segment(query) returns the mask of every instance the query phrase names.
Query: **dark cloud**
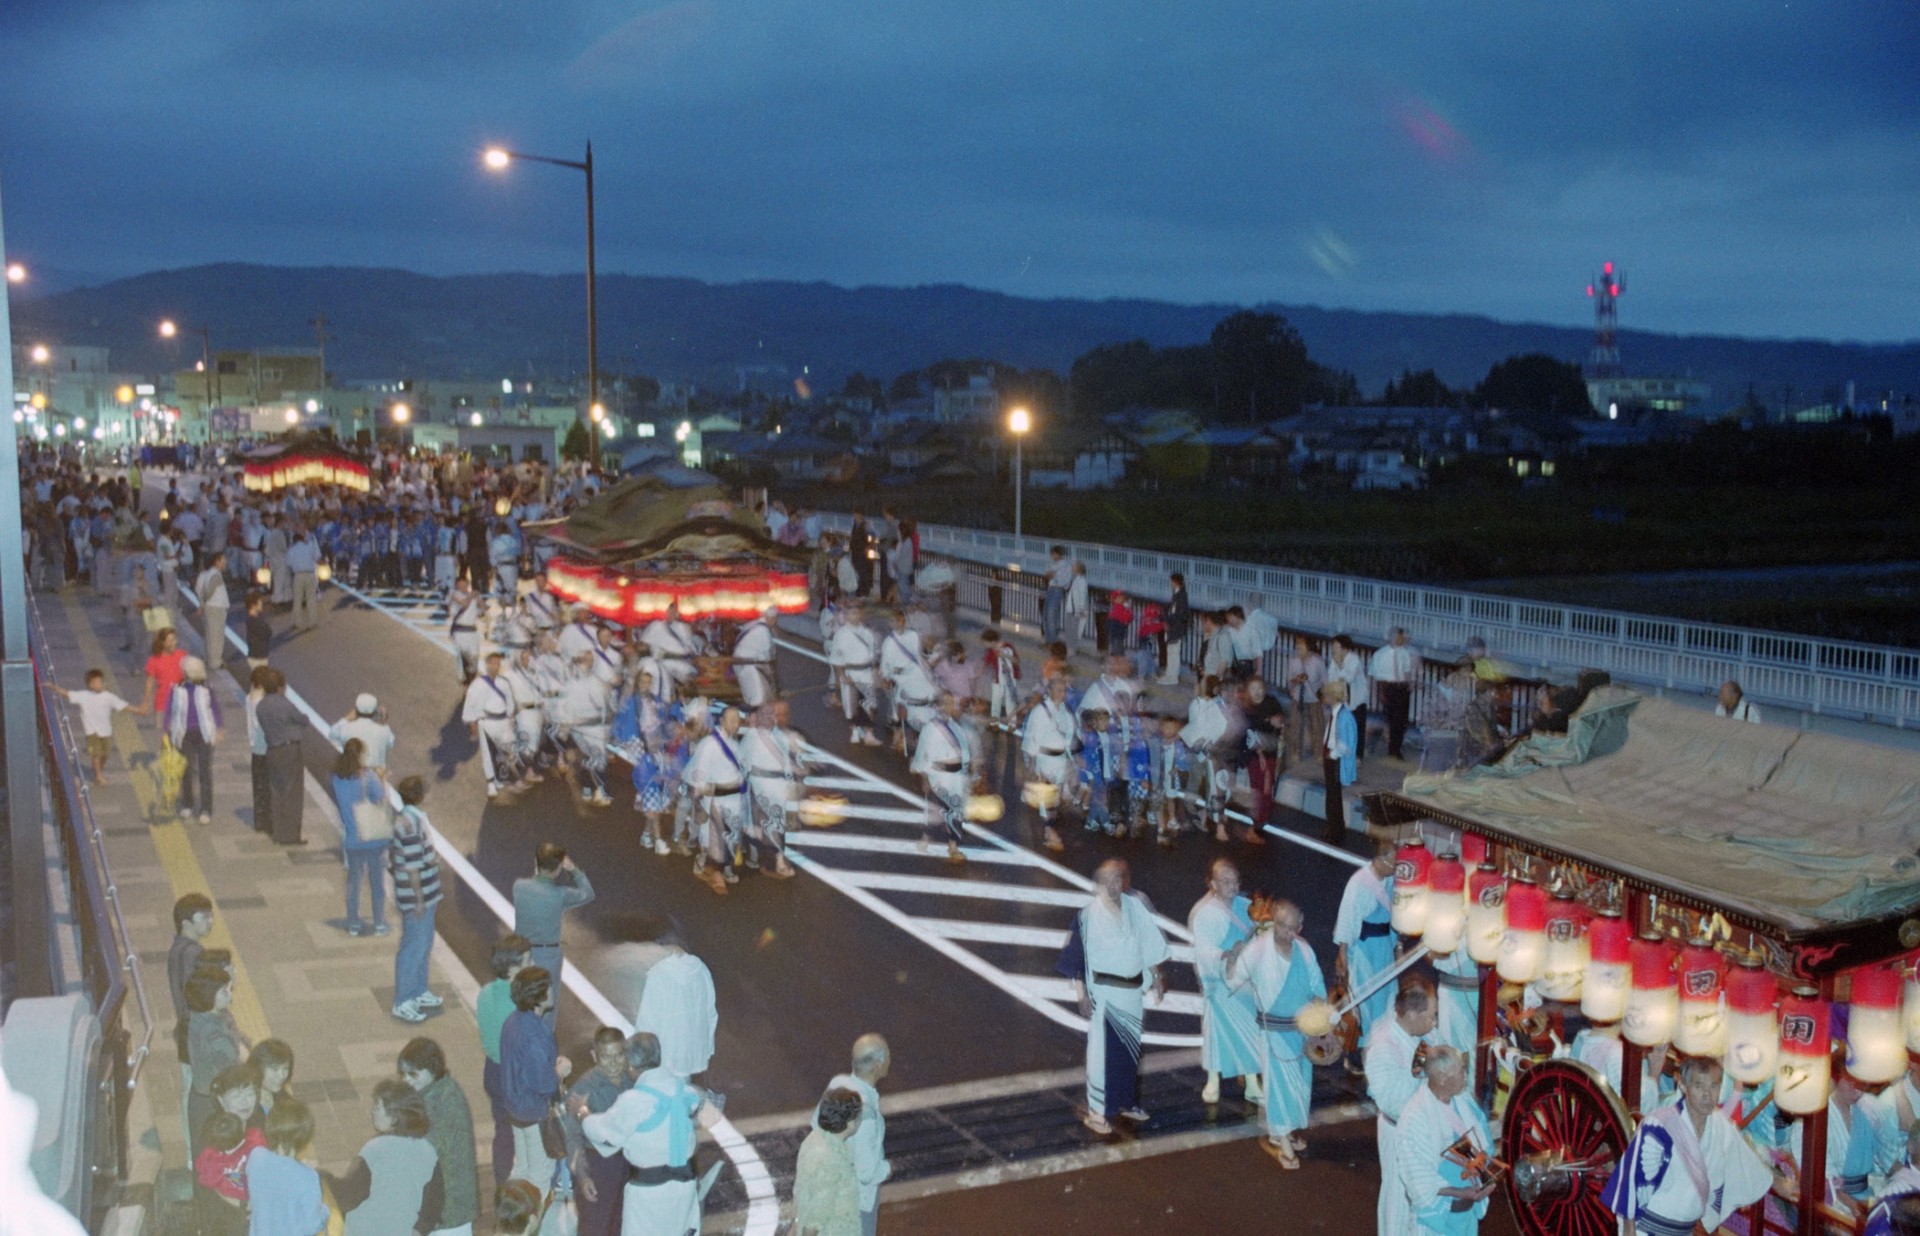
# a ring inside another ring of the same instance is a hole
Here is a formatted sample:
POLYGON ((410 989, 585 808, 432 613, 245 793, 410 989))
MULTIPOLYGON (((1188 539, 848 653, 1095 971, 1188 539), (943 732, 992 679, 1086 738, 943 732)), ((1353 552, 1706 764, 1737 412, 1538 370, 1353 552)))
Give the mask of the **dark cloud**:
POLYGON ((1578 322, 1588 268, 1611 256, 1631 271, 1624 319, 1660 329, 1887 338, 1920 336, 1912 306, 1920 303, 1920 99, 1908 60, 1920 40, 1920 8, 1894 0, 1813 6, 1375 2, 1169 6, 1156 1, 692 0, 408 0, 13 0, 1 10, 0 144, 11 244, 64 268, 129 271, 223 259, 396 265, 437 272, 572 268, 579 255, 578 180, 554 168, 482 173, 476 151, 489 140, 573 158, 590 136, 599 165, 602 262, 610 269, 703 276, 823 278, 846 283, 962 281, 1022 293, 1297 301, 1578 322))

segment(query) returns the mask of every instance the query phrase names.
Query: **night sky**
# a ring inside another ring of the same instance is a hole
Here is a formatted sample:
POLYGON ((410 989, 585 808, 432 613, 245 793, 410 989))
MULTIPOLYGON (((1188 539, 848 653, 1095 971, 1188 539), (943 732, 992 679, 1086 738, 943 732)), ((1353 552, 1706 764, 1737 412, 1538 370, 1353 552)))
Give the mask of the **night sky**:
POLYGON ((0 180, 9 253, 68 282, 216 261, 397 266, 432 274, 579 268, 579 175, 531 165, 491 174, 477 160, 487 142, 573 159, 595 142, 602 270, 720 279, 820 279, 842 284, 959 282, 1026 295, 1131 296, 1464 312, 1572 324, 1589 321, 1583 286, 1603 258, 1627 272, 1622 325, 1676 331, 1890 340, 1920 338, 1920 6, 1909 0, 1852 3, 1326 0, 1198 5, 1154 0, 752 0, 2 0, 0 11, 0 180))

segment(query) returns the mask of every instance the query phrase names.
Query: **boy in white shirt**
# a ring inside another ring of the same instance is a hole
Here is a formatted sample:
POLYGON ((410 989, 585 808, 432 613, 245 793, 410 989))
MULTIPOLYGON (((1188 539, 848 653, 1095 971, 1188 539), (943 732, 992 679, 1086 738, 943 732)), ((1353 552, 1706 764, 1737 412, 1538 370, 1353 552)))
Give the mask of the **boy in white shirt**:
POLYGON ((124 710, 145 714, 147 709, 130 705, 128 701, 105 689, 105 673, 99 669, 90 669, 86 676, 86 689, 73 693, 55 684, 52 688, 76 706, 80 710, 83 731, 96 785, 103 780, 106 761, 111 750, 113 713, 124 710))

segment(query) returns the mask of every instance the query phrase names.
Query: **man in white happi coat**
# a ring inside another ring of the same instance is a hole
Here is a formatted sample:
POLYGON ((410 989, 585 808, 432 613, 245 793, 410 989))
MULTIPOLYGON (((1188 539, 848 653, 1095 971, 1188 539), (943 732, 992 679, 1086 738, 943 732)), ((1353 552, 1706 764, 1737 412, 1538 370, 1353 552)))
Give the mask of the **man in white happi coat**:
POLYGON ((496 521, 488 543, 489 563, 494 575, 495 593, 505 605, 517 604, 520 551, 520 541, 506 522, 496 521))
POLYGON ((694 746, 681 779, 696 803, 704 843, 695 858, 693 873, 717 894, 726 895, 729 885, 739 882, 733 864, 750 808, 746 784, 747 770, 740 747, 741 713, 731 706, 722 714, 718 727, 704 735, 694 746))
POLYGON ((1682 1102, 1654 1108, 1643 1120, 1604 1188, 1603 1199, 1613 1213, 1632 1222, 1632 1230, 1644 1236, 1690 1236, 1697 1224, 1715 1232, 1730 1215, 1765 1196, 1774 1182, 1770 1169, 1718 1106, 1723 1078, 1722 1065, 1710 1058, 1688 1057, 1681 1065, 1682 1102))
POLYGON ((1131 676, 1129 659, 1121 655, 1108 656, 1106 671, 1084 692, 1076 711, 1082 719, 1091 711, 1104 711, 1111 717, 1130 716, 1135 712, 1135 705, 1141 693, 1141 684, 1131 676))
POLYGON ((707 1071, 715 1048, 717 1025, 716 994, 711 972, 702 960, 688 952, 678 930, 670 928, 655 940, 666 952, 647 971, 634 1017, 635 1029, 656 1035, 661 1045, 660 1067, 684 1081, 707 1071))
POLYGON ((1077 914, 1055 970, 1073 983, 1081 1015, 1089 1020, 1086 1059, 1087 1128, 1101 1135, 1112 1134, 1115 1117, 1144 1122, 1150 1115, 1139 1105, 1138 1088, 1146 992, 1151 991, 1156 1004, 1165 992, 1165 981, 1160 968, 1170 955, 1166 939, 1143 895, 1129 891, 1129 867, 1122 859, 1103 861, 1094 874, 1097 896, 1077 914))
POLYGON ((1437 1001, 1425 985, 1405 983, 1394 994, 1389 984, 1393 1015, 1378 1022, 1364 1053, 1368 1095, 1376 1108, 1376 1142, 1382 1182, 1377 1205, 1377 1230, 1381 1236, 1406 1236, 1414 1230, 1411 1210, 1397 1173, 1400 1124, 1405 1107, 1422 1085, 1421 1077, 1414 1075, 1413 1064, 1419 1049, 1437 1046, 1433 1033, 1437 1019, 1437 1001))
POLYGON ((1300 936, 1304 916, 1296 904, 1284 900, 1273 903, 1271 922, 1228 959, 1227 976, 1230 987, 1252 987, 1265 1054, 1266 1136, 1261 1139, 1262 1149, 1288 1170, 1298 1169, 1298 1152, 1306 1147, 1299 1133, 1310 1123, 1311 1063, 1306 1054, 1306 1036, 1297 1028, 1297 1015, 1309 1002, 1326 1000, 1325 976, 1310 945, 1300 936))
POLYGON ((598 633, 596 646, 593 650, 590 671, 616 694, 624 685, 626 673, 624 650, 618 643, 615 631, 610 627, 602 627, 598 633))
POLYGON ((701 1226, 701 1195, 692 1157, 697 1138, 696 1123, 712 1123, 714 1116, 702 1093, 660 1066, 660 1044, 652 1034, 642 1032, 628 1040, 628 1062, 638 1079, 605 1112, 591 1113, 584 1093, 573 1098, 573 1112, 588 1142, 602 1155, 621 1154, 630 1166, 622 1198, 621 1236, 696 1236, 701 1226))
POLYGON ((909 735, 925 726, 936 711, 937 690, 931 676, 920 633, 908 627, 905 612, 897 610, 892 613, 892 627, 880 640, 877 659, 878 680, 892 697, 888 721, 900 727, 899 747, 904 754, 909 748, 909 735))
POLYGON ((1257 1105, 1265 1101, 1260 1076, 1263 1055, 1253 998, 1249 991, 1231 989, 1226 980, 1227 957, 1254 933, 1249 899, 1241 894, 1240 872, 1230 859, 1216 858, 1210 868, 1207 891, 1189 913, 1188 926, 1192 936, 1193 966, 1202 986, 1202 1065, 1208 1075, 1201 1096, 1208 1105, 1219 1102, 1221 1078, 1243 1077, 1246 1100, 1257 1105))
POLYGON ((774 651, 773 630, 778 614, 776 607, 769 606, 741 628, 732 650, 732 658, 735 678, 741 690, 743 705, 750 710, 759 709, 773 702, 776 692, 773 671, 774 651))
POLYGON ((471 683, 481 663, 479 626, 484 615, 483 603, 462 578, 454 583, 445 604, 449 622, 449 636, 456 650, 462 682, 471 683))
POLYGON ((795 873, 785 854, 785 837, 789 824, 788 813, 796 808, 803 794, 807 764, 799 735, 790 727, 790 709, 786 701, 776 701, 756 711, 751 727, 742 733, 742 753, 747 766, 753 802, 753 831, 772 851, 776 865, 765 873, 780 878, 789 878, 795 873))
POLYGON ((1484 1113, 1468 1094, 1465 1062, 1460 1053, 1448 1047, 1436 1047, 1429 1052, 1424 1081, 1404 1107, 1395 1179, 1412 1219, 1411 1231, 1423 1236, 1474 1236, 1497 1182, 1474 1170, 1461 1161, 1491 1154, 1495 1149, 1484 1113))
POLYGON ((575 606, 572 610, 569 620, 557 633, 558 652, 570 662, 581 653, 591 653, 598 645, 598 638, 589 612, 585 606, 575 606))
POLYGON ((1920 1058, 1910 1053, 1908 1067, 1905 1073, 1878 1093, 1864 1096, 1860 1102, 1872 1109, 1878 1144, 1876 1159, 1882 1170, 1887 1172, 1900 1163, 1907 1154, 1908 1142, 1913 1130, 1920 1125, 1916 1118, 1920 1113, 1920 1058))
POLYGON ((1218 684, 1205 679, 1189 705, 1188 720, 1178 736, 1187 746, 1197 774, 1198 806, 1204 824, 1210 821, 1218 841, 1226 844, 1230 837, 1225 825, 1224 812, 1232 791, 1233 769, 1227 754, 1237 740, 1235 733, 1236 717, 1229 702, 1218 693, 1218 684))
POLYGON ((559 684, 551 702, 554 723, 563 737, 563 744, 571 747, 575 754, 574 768, 580 774, 581 800, 590 805, 604 807, 613 804, 605 783, 612 720, 615 708, 614 688, 596 672, 592 654, 584 654, 575 660, 574 672, 559 684))
POLYGON ((514 716, 516 750, 526 770, 527 781, 538 781, 542 778, 536 769, 547 731, 548 686, 535 661, 531 645, 516 648, 501 670, 501 674, 511 686, 516 706, 514 716))
POLYGON ((1054 825, 1055 815, 1067 798, 1071 764, 1071 753, 1076 734, 1075 719, 1067 703, 1068 683, 1063 675, 1048 682, 1045 696, 1028 714, 1022 736, 1021 751, 1027 766, 1027 782, 1044 805, 1037 808, 1043 824, 1045 847, 1056 853, 1066 848, 1054 825))
MULTIPOLYGON (((1351 992, 1366 986, 1373 976, 1393 963, 1395 939, 1390 920, 1395 851, 1383 841, 1370 863, 1356 870, 1345 885, 1332 938, 1338 949, 1337 966, 1345 975, 1351 992)), ((1373 1026, 1386 1017, 1394 996, 1390 983, 1363 1001, 1358 1010, 1362 1044, 1367 1043, 1373 1026)))
POLYGON ((501 674, 503 655, 496 650, 486 655, 484 672, 468 685, 462 711, 462 720, 468 725, 470 734, 478 741, 488 798, 496 797, 501 789, 518 780, 522 772, 516 749, 514 718, 517 706, 512 687, 501 674))
POLYGON ((684 621, 676 603, 669 606, 665 616, 654 620, 642 629, 640 638, 653 655, 665 679, 662 688, 677 695, 697 674, 692 658, 700 652, 700 641, 692 627, 684 621))
POLYGON ((531 576, 531 588, 522 599, 522 607, 527 621, 536 634, 554 629, 561 624, 560 605, 556 597, 548 590, 548 578, 543 570, 531 576))
POLYGON ((929 837, 943 833, 948 849, 947 861, 955 864, 966 861, 960 847, 965 825, 965 799, 979 777, 970 728, 960 714, 958 698, 951 692, 943 691, 938 696, 936 716, 920 730, 909 769, 923 777, 928 793, 929 816, 928 829, 929 837))
POLYGON ((876 733, 878 640, 864 622, 864 607, 855 600, 847 604, 843 618, 827 647, 827 658, 838 682, 842 708, 851 728, 851 742, 864 745, 881 745, 876 733))

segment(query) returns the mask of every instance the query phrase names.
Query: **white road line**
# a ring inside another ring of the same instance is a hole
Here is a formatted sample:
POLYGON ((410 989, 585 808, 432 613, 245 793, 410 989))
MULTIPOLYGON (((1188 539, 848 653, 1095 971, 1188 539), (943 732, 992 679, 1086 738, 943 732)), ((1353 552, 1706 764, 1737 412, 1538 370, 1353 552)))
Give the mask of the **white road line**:
MULTIPOLYGON (((991 965, 971 952, 920 927, 919 922, 868 891, 842 879, 844 873, 817 863, 803 855, 789 853, 789 860, 866 908, 1045 1017, 1084 1036, 1088 1022, 1053 1001, 1036 996, 1021 985, 1020 980, 991 965)), ((1192 1047, 1200 1044, 1199 1035, 1178 1035, 1148 1032, 1142 1041, 1157 1046, 1192 1047)))
MULTIPOLYGON (((1057 952, 1065 946, 1069 933, 1066 929, 1055 929, 971 920, 921 918, 928 929, 945 938, 958 941, 1034 947, 1057 952)), ((1182 945, 1174 945, 1169 947, 1171 959, 1192 964, 1192 948, 1182 945)))
POLYGON ((965 897, 1067 908, 1077 911, 1087 905, 1087 897, 1075 890, 1050 889, 972 880, 844 869, 836 872, 850 884, 866 889, 881 891, 954 897, 965 897))
MULTIPOLYGON (((716 1116, 707 1130, 732 1161, 740 1175, 749 1200, 746 1236, 773 1236, 779 1225, 779 1199, 771 1174, 753 1146, 722 1116, 716 1116)), ((511 904, 438 829, 429 825, 428 831, 436 851, 448 867, 478 895, 503 925, 511 930, 515 915, 511 904)), ((603 1024, 619 1027, 624 1035, 633 1033, 633 1024, 571 963, 563 961, 561 981, 603 1024)), ((289 685, 284 694, 305 715, 328 742, 338 748, 328 734, 329 724, 289 685)), ((312 774, 307 772, 308 790, 322 802, 325 819, 327 799, 312 774)), ((228 627, 228 637, 244 655, 246 643, 228 627)), ((180 590, 191 598, 192 594, 183 585, 180 590)))
MULTIPOLYGON (((805 829, 786 833, 786 844, 804 849, 834 849, 930 859, 944 862, 945 850, 923 849, 918 842, 868 836, 864 834, 805 829)), ((962 852, 970 861, 991 864, 1022 866, 1031 865, 1018 855, 972 847, 962 847, 962 852)))
MULTIPOLYGON (((1054 976, 1020 976, 1016 979, 1034 995, 1070 1004, 1077 1001, 1073 983, 1064 977, 1054 976)), ((1169 990, 1157 1004, 1148 993, 1146 1010, 1186 1014, 1199 1017, 1203 1004, 1203 998, 1196 994, 1169 990)))

